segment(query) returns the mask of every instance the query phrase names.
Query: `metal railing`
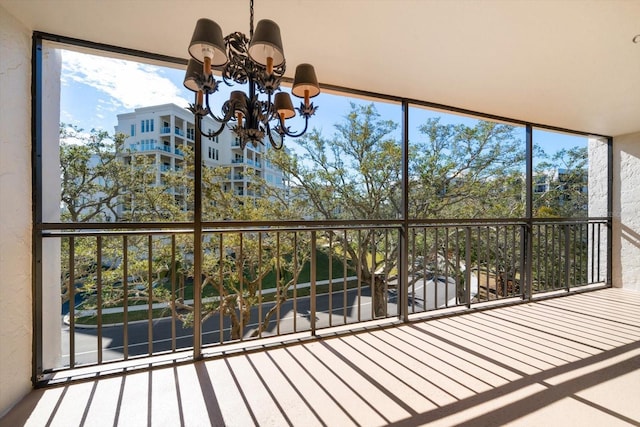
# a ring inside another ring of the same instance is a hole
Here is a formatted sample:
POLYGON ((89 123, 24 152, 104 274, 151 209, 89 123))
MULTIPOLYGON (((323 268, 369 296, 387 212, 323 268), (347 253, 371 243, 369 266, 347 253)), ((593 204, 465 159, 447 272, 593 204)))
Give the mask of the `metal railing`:
POLYGON ((41 230, 43 240, 55 243, 59 251, 46 254, 62 260, 59 266, 63 304, 62 357, 58 366, 44 366, 44 372, 187 350, 194 347, 194 325, 198 322, 203 347, 303 332, 313 334, 324 328, 428 312, 454 307, 467 308, 490 301, 531 299, 545 291, 567 291, 593 284, 607 285, 608 269, 606 253, 607 218, 575 220, 528 220, 418 221, 328 222, 250 223, 203 223, 201 257, 194 257, 194 224, 51 224, 41 230), (194 262, 201 259, 201 290, 194 289, 194 262), (404 226, 408 237, 406 258, 402 255, 404 226), (406 274, 400 262, 407 258, 406 274))

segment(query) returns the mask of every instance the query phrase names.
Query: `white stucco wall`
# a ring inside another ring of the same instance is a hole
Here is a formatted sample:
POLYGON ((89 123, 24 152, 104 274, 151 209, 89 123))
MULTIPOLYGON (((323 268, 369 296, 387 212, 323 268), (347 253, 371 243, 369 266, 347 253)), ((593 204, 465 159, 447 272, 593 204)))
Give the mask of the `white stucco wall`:
MULTIPOLYGON (((44 45, 42 59, 43 90, 42 101, 42 133, 43 137, 42 146, 42 218, 44 222, 60 222, 61 187, 59 141, 60 117, 60 78, 62 62, 60 51, 44 45)), ((42 357, 44 369, 60 367, 61 353, 61 328, 62 324, 60 320, 61 306, 60 289, 61 265, 60 238, 48 238, 43 240, 42 245, 43 256, 42 263, 42 337, 43 348, 42 357)))
POLYGON ((31 390, 32 336, 32 322, 31 289, 32 283, 31 246, 31 161, 30 157, 31 143, 30 123, 31 117, 31 32, 0 6, 0 315, 2 320, 0 324, 0 417, 31 390))
POLYGON ((612 278, 614 286, 640 291, 640 152, 640 133, 614 137, 613 150, 613 173, 614 177, 613 188, 613 264, 612 278))

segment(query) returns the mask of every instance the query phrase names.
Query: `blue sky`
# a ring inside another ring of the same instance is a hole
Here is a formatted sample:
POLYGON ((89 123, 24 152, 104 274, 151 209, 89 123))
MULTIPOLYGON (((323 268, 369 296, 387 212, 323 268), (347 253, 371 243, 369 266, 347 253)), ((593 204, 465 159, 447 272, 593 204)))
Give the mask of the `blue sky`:
MULTIPOLYGON (((193 99, 193 93, 183 87, 184 70, 175 68, 157 66, 131 61, 62 50, 61 103, 61 122, 77 125, 85 130, 102 129, 112 134, 117 123, 117 114, 130 112, 139 107, 167 103, 174 103, 185 108, 193 99)), ((320 108, 310 122, 310 128, 315 127, 328 137, 334 133, 334 124, 340 122, 350 109, 350 103, 367 104, 372 101, 322 93, 312 101, 320 108)), ((585 145, 587 138, 536 130, 536 141, 549 154, 559 149, 585 145)), ((416 141, 422 138, 417 131, 418 126, 428 117, 442 117, 442 122, 473 124, 475 120, 465 117, 423 109, 412 108, 410 114, 410 141, 416 141)), ((401 123, 401 105, 382 102, 375 102, 376 108, 383 118, 401 123)), ((222 84, 212 105, 220 106, 228 97, 229 91, 235 89, 222 84)), ((288 121, 293 131, 299 131, 304 125, 301 119, 295 118, 288 121)), ((290 147, 295 145, 295 140, 289 138, 284 142, 290 147)), ((294 107, 300 102, 294 97, 294 107)), ((400 137, 400 125, 395 136, 400 137)))

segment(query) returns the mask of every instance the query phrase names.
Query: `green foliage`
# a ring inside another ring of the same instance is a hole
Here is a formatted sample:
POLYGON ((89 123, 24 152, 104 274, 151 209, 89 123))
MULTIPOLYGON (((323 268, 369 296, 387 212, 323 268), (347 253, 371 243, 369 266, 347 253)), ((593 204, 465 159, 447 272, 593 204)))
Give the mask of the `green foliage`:
POLYGON ((418 129, 426 139, 411 145, 410 158, 410 216, 416 218, 461 218, 492 217, 521 217, 524 211, 523 200, 522 174, 525 157, 524 144, 515 134, 513 126, 481 121, 472 127, 462 124, 442 124, 439 119, 429 119, 418 129))
POLYGON ((588 193, 586 189, 588 185, 588 154, 587 147, 574 147, 570 149, 563 149, 558 151, 550 157, 544 156, 546 160, 537 164, 534 176, 534 189, 538 180, 549 186, 544 192, 534 192, 534 211, 537 217, 583 217, 588 215, 588 193))

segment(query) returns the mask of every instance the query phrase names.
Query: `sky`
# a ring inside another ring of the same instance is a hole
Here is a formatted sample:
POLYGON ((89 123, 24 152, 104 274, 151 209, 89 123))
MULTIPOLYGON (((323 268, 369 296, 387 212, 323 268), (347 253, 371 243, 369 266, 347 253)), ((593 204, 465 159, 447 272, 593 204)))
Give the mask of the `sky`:
MULTIPOLYGON (((118 114, 130 112, 139 107, 168 103, 174 103, 185 108, 193 99, 193 93, 183 87, 184 70, 170 67, 163 67, 126 60, 86 54, 68 50, 61 50, 62 58, 61 89, 61 122, 76 125, 84 130, 101 129, 113 134, 118 114)), ((319 108, 310 121, 309 128, 317 128, 323 135, 331 136, 335 130, 334 125, 341 122, 350 109, 350 102, 362 105, 372 102, 351 97, 322 93, 311 101, 319 108)), ((416 141, 424 138, 416 129, 427 117, 441 117, 442 123, 462 123, 473 126, 475 119, 424 109, 410 108, 410 141, 416 141)), ((559 149, 586 145, 586 139, 582 137, 536 130, 534 134, 536 141, 549 155, 559 149)), ((401 105, 376 101, 375 106, 383 119, 391 119, 399 124, 394 136, 400 139, 401 105)), ((211 104, 221 106, 231 90, 238 89, 221 83, 220 89, 211 104)), ((303 128, 305 122, 297 116, 287 122, 294 132, 303 128)), ((285 144, 295 147, 295 141, 287 137, 285 144)), ((524 138, 524 129, 520 128, 515 131, 524 138)), ((299 100, 293 97, 294 106, 299 105, 299 100)))

